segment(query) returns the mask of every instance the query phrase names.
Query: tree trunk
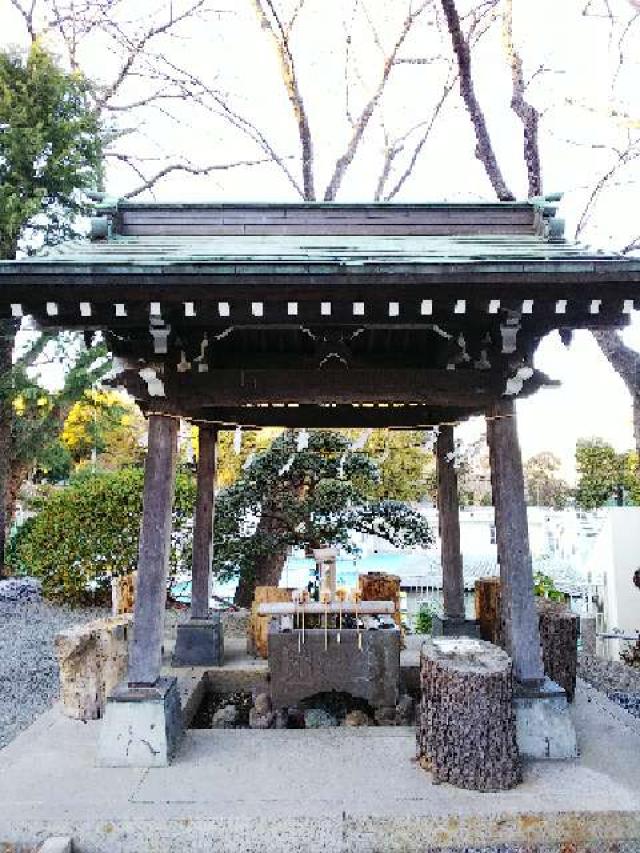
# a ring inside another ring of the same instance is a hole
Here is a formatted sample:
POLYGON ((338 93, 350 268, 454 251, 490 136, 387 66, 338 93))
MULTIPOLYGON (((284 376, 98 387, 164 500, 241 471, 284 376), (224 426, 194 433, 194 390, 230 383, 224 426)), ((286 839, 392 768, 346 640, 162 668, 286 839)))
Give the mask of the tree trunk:
POLYGON ((593 335, 601 350, 613 368, 622 379, 632 397, 633 405, 633 421, 635 448, 640 459, 640 354, 626 345, 618 332, 611 330, 592 330, 593 335))
POLYGON ((10 462, 12 455, 12 432, 13 418, 12 395, 12 354, 16 330, 16 321, 2 320, 0 324, 0 577, 5 576, 5 550, 7 526, 9 519, 6 512, 10 472, 10 462))
POLYGON ((241 575, 239 581, 234 598, 234 602, 238 607, 250 608, 253 601, 256 586, 278 586, 281 578, 287 554, 285 550, 274 553, 260 562, 252 576, 241 575))

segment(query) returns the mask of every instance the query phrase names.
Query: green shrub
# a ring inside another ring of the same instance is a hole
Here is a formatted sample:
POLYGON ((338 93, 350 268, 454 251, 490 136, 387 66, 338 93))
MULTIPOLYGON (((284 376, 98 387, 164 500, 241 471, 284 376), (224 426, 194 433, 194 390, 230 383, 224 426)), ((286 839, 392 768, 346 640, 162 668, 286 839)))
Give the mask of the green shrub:
MULTIPOLYGON (((8 550, 9 563, 14 573, 31 574, 41 579, 45 596, 52 600, 75 604, 83 603, 91 593, 108 587, 112 575, 126 574, 136 568, 142 506, 143 472, 141 468, 128 468, 115 473, 97 474, 60 489, 42 500, 37 515, 23 524, 14 535, 8 550)), ((195 496, 195 484, 192 474, 180 473, 177 478, 172 543, 172 570, 185 561, 190 561, 191 521, 195 496)))
POLYGON ((420 634, 431 634, 433 625, 433 616, 437 614, 437 608, 433 605, 427 602, 421 603, 415 619, 415 633, 420 634))
POLYGON ((553 578, 539 571, 534 572, 534 593, 536 596, 543 597, 556 601, 565 601, 565 596, 563 592, 556 588, 553 578))

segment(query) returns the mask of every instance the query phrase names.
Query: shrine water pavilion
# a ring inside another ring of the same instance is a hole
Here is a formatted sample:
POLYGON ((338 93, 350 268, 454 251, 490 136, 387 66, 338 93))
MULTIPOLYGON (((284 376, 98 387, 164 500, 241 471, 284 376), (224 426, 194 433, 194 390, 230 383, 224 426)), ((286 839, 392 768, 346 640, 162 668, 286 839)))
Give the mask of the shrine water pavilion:
POLYGON ((520 203, 360 204, 172 204, 101 200, 86 241, 66 243, 30 258, 0 263, 0 314, 3 318, 32 316, 40 328, 102 332, 115 359, 114 383, 126 389, 148 417, 148 440, 133 638, 127 678, 110 700, 103 725, 111 728, 110 764, 128 764, 131 741, 148 742, 150 729, 165 730, 166 745, 150 752, 149 762, 169 761, 177 743, 179 705, 173 681, 161 675, 161 655, 179 419, 184 417, 200 427, 191 617, 183 628, 200 655, 219 629, 209 611, 216 438, 219 428, 275 426, 298 428, 368 427, 416 429, 439 426, 437 448, 445 621, 453 634, 464 618, 456 475, 452 460, 455 424, 475 415, 486 416, 507 646, 516 680, 534 695, 544 683, 528 536, 522 468, 514 402, 553 382, 534 367, 534 355, 541 338, 556 329, 566 342, 574 329, 623 327, 640 300, 640 261, 584 248, 565 239, 555 196, 520 203))

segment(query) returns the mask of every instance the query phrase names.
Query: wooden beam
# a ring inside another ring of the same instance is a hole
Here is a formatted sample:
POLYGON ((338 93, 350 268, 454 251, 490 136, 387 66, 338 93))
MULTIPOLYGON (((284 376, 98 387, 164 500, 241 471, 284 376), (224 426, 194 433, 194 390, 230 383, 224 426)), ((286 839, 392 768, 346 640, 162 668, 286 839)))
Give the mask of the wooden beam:
POLYGON ((167 365, 163 379, 166 397, 187 404, 230 406, 271 402, 276 403, 296 402, 301 404, 406 403, 451 407, 475 407, 483 401, 487 404, 505 392, 505 378, 490 371, 461 370, 345 369, 304 370, 300 369, 279 370, 257 369, 248 370, 216 369, 203 373, 172 373, 167 365))
POLYGON ((148 434, 148 448, 145 466, 142 525, 140 539, 134 619, 135 629, 129 657, 128 680, 129 686, 154 685, 160 676, 166 598, 166 584, 169 564, 172 515, 172 504, 174 492, 177 452, 177 436, 179 422, 177 418, 154 414, 149 417, 148 434))
POLYGON ((517 432, 515 407, 512 401, 503 401, 492 406, 488 413, 487 426, 494 504, 498 558, 500 569, 502 605, 506 645, 513 662, 515 677, 522 683, 540 684, 544 678, 538 621, 534 599, 532 561, 530 553, 522 461, 517 432))
POLYGON ((203 619, 208 617, 211 580, 212 548, 214 508, 214 488, 216 461, 217 428, 209 425, 200 425, 199 430, 196 503, 194 523, 192 564, 192 589, 191 612, 192 618, 203 619))
POLYGON ((455 443, 453 426, 444 425, 439 428, 436 446, 439 521, 441 542, 441 558, 443 581, 444 617, 451 619, 464 619, 464 587, 462 554, 460 548, 460 534, 458 480, 454 464, 455 443))
POLYGON ((327 429, 352 428, 381 428, 414 429, 433 426, 446 422, 462 422, 473 415, 484 414, 483 405, 473 409, 446 407, 406 406, 388 406, 356 407, 345 405, 326 407, 307 405, 296 406, 204 407, 184 414, 195 420, 211 423, 220 427, 240 425, 246 427, 322 428, 327 429))

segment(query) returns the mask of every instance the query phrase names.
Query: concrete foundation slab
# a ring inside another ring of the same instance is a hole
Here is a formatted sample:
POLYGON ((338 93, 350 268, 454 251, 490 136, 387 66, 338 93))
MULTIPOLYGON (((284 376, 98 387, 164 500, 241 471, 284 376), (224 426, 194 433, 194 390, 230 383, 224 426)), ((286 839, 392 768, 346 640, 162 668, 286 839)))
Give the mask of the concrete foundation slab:
POLYGON ((467 637, 476 639, 480 639, 480 628, 478 620, 464 619, 458 619, 442 616, 434 615, 432 618, 432 635, 435 637, 441 636, 452 637, 467 637))
POLYGON ((356 630, 315 629, 304 631, 304 643, 301 631, 282 632, 272 624, 268 637, 270 687, 273 704, 276 708, 295 705, 302 700, 319 693, 334 691, 346 693, 365 700, 374 707, 395 707, 399 693, 400 655, 400 633, 397 627, 360 632, 360 647, 356 630))
POLYGON ((187 623, 178 624, 177 629, 176 640, 172 663, 173 667, 192 666, 222 666, 224 661, 224 643, 222 626, 219 615, 215 615, 210 618, 202 619, 191 618, 187 623))
POLYGON ((514 689, 514 705, 516 713, 516 734, 519 751, 522 756, 539 759, 571 759, 576 757, 578 748, 574 724, 570 712, 565 691, 547 677, 541 687, 532 688, 516 683, 514 689))
POLYGON ((412 729, 380 727, 299 731, 189 731, 172 766, 143 769, 95 767, 94 756, 102 720, 85 723, 64 717, 56 706, 0 752, 0 841, 34 846, 52 835, 72 835, 76 853, 203 853, 419 853, 468 849, 571 851, 575 853, 637 853, 640 849, 640 776, 636 759, 640 751, 640 722, 596 692, 580 684, 570 714, 575 718, 581 750, 579 759, 566 762, 525 762, 523 784, 509 791, 485 794, 432 784, 431 777, 414 763, 415 739, 412 729))
POLYGON ((176 678, 160 678, 156 687, 130 687, 126 684, 119 685, 109 697, 99 739, 97 765, 103 767, 159 767, 168 765, 175 755, 183 735, 183 719, 176 678))

